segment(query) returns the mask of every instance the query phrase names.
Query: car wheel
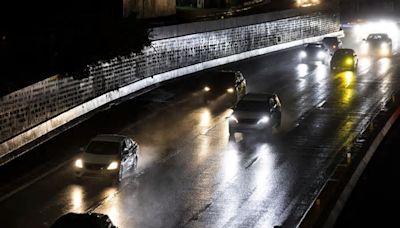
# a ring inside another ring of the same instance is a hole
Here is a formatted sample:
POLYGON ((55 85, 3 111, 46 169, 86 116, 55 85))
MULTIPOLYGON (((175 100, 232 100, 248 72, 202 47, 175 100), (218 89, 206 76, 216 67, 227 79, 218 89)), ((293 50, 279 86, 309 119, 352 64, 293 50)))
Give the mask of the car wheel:
POLYGON ((112 184, 117 185, 122 181, 122 168, 121 166, 115 178, 113 179, 112 184))

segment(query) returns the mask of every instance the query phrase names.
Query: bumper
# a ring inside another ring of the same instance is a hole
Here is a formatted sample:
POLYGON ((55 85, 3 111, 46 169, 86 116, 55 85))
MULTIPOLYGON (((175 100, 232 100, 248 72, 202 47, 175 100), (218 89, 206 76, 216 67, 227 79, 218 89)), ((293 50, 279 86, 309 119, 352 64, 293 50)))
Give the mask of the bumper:
POLYGON ((334 71, 350 71, 354 70, 354 66, 331 66, 331 70, 334 71))
POLYGON ((83 168, 80 169, 76 168, 75 169, 75 176, 78 177, 87 177, 96 178, 105 177, 112 178, 116 178, 118 177, 119 169, 113 170, 108 170, 104 169, 100 170, 91 170, 83 168))
POLYGON ((229 127, 229 131, 231 134, 236 132, 247 133, 256 132, 260 132, 264 131, 268 129, 271 129, 271 125, 270 124, 266 125, 256 124, 230 124, 229 127))
POLYGON ((312 57, 306 57, 308 58, 304 58, 303 57, 302 62, 324 62, 325 59, 324 58, 320 58, 314 57, 316 58, 312 57))
POLYGON ((229 99, 237 99, 237 95, 238 96, 236 91, 230 92, 228 92, 224 90, 222 91, 210 91, 204 92, 204 99, 207 100, 212 100, 220 96, 224 96, 228 98, 229 99))
POLYGON ((371 50, 362 54, 362 56, 366 56, 381 57, 388 57, 392 55, 392 51, 388 49, 387 50, 377 49, 375 50, 371 50))

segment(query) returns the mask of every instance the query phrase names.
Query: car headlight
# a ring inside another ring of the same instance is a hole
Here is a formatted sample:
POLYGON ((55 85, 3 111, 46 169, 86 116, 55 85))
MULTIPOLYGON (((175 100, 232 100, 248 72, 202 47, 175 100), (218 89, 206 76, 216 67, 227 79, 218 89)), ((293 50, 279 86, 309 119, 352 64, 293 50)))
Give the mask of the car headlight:
POLYGON ((204 88, 204 92, 205 91, 207 92, 211 90, 211 88, 207 86, 205 86, 204 88))
POLYGON ((321 52, 318 52, 317 56, 320 60, 321 59, 325 57, 325 53, 323 51, 319 51, 321 52))
POLYGON ((270 118, 268 116, 264 116, 256 123, 259 124, 265 124, 269 122, 270 118))
POLYGON ((233 93, 234 91, 234 89, 232 88, 228 88, 227 91, 229 93, 233 93))
POLYGON ((75 167, 79 168, 83 168, 83 163, 82 159, 77 159, 75 162, 75 167))
POLYGON ((348 65, 353 65, 353 59, 349 58, 348 57, 345 61, 345 64, 348 65))
POLYGON ((114 170, 118 168, 119 163, 115 161, 114 161, 112 162, 111 162, 109 166, 108 165, 107 170, 114 170))
POLYGON ((390 54, 390 52, 388 48, 382 48, 380 51, 381 55, 384 55, 385 56, 390 54))
POLYGON ((307 53, 305 51, 301 51, 299 55, 300 58, 304 58, 307 57, 307 53))
POLYGON ((231 122, 238 123, 238 122, 237 118, 233 115, 232 114, 229 118, 230 123, 231 122))

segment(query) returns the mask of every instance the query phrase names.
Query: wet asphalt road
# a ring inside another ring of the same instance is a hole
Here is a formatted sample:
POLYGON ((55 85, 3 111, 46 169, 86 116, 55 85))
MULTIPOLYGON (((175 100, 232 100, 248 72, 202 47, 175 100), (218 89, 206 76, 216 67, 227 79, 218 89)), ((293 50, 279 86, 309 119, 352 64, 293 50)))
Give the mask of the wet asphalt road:
MULTIPOLYGON (((119 186, 111 186, 108 179, 91 179, 78 183, 73 176, 73 160, 67 161, 40 180, 0 202, 1 227, 47 227, 59 216, 67 212, 78 212, 91 211, 107 213, 115 224, 121 227, 269 227, 277 226, 295 227, 327 178, 338 159, 338 150, 365 128, 374 114, 399 86, 398 57, 370 61, 361 59, 357 74, 349 72, 332 75, 327 65, 320 64, 308 66, 298 63, 299 47, 290 50, 247 60, 226 66, 226 68, 241 70, 247 79, 248 92, 277 92, 283 104, 282 127, 276 131, 271 139, 262 141, 237 135, 236 142, 228 142, 228 123, 226 118, 231 112, 228 101, 222 96, 207 104, 201 102, 201 89, 197 87, 198 83, 183 81, 161 88, 94 117, 97 122, 76 127, 66 137, 51 145, 53 150, 65 153, 74 152, 95 133, 118 133, 130 136, 141 145, 138 170, 125 179, 119 186)), ((353 47, 352 43, 345 41, 345 47, 353 47)))

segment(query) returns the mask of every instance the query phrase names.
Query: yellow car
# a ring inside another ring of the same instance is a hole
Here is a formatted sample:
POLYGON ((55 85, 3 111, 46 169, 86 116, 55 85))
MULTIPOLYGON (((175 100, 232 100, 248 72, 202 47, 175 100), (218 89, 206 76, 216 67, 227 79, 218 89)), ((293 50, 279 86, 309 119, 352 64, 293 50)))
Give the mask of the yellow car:
POLYGON ((332 72, 351 71, 355 71, 357 70, 358 62, 358 58, 354 50, 352 49, 337 49, 333 55, 330 62, 330 67, 332 72))

